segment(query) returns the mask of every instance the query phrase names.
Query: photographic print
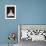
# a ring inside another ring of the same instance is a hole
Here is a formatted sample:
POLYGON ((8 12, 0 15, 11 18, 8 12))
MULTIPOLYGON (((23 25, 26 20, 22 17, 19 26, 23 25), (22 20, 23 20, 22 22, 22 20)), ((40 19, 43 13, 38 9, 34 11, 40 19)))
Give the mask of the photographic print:
POLYGON ((20 40, 31 40, 31 41, 46 41, 46 25, 27 25, 27 24, 24 25, 24 24, 23 25, 19 25, 19 27, 18 28, 19 30, 18 30, 18 33, 20 33, 20 35, 19 36, 21 37, 19 38, 20 40), (19 28, 20 28, 20 29, 19 28))
POLYGON ((5 8, 5 19, 16 19, 16 5, 6 5, 5 8))
POLYGON ((40 43, 38 42, 42 43, 40 42, 46 42, 46 25, 37 25, 25 24, 19 24, 18 27, 18 41, 20 46, 30 46, 35 43, 40 43))

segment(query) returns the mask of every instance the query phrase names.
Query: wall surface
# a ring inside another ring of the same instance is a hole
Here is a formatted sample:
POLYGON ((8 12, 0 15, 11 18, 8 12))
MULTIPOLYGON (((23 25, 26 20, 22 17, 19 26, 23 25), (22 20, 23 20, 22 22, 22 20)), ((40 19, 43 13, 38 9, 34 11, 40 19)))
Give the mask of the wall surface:
MULTIPOLYGON (((46 0, 11 0, 13 1, 9 0, 1 0, 0 3, 0 44, 7 44, 8 43, 8 39, 7 39, 9 32, 16 32, 17 35, 18 30, 17 29, 17 25, 20 24, 46 24, 46 0), (5 11, 4 13, 5 9, 5 5, 7 5, 8 4, 12 5, 15 4, 16 6, 16 20, 6 20, 5 17, 5 11)), ((16 44, 18 42, 16 38, 16 44)))

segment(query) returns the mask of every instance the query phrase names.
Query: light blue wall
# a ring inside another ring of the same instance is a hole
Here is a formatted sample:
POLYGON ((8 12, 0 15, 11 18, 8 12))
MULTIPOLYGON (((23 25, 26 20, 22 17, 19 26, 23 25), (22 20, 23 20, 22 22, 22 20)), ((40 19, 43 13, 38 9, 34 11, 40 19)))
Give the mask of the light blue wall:
POLYGON ((20 1, 21 0, 17 1, 17 16, 18 20, 17 18, 17 23, 26 24, 46 24, 46 0, 22 0, 20 1))
MULTIPOLYGON (((2 0, 0 4, 0 43, 8 43, 8 41, 7 37, 9 33, 10 32, 14 32, 15 31, 17 35, 18 30, 17 29, 17 25, 20 24, 46 24, 46 0, 11 0, 13 1, 9 0, 2 0), (16 18, 17 16, 16 20, 6 20, 5 17, 5 11, 4 13, 5 9, 5 5, 7 5, 8 4, 13 4, 11 5, 16 4, 16 18)), ((17 39, 16 42, 17 44, 17 39)))

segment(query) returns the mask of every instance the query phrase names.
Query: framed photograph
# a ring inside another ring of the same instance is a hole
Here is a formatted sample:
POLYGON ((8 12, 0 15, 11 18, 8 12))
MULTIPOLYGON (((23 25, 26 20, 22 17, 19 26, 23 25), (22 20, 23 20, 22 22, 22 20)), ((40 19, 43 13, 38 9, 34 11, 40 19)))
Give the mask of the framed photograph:
POLYGON ((35 24, 19 24, 18 27, 18 42, 20 42, 24 40, 28 41, 26 40, 37 41, 46 41, 46 25, 42 24, 44 25, 40 24, 42 25, 37 24, 33 25, 35 24))
POLYGON ((16 5, 6 5, 5 8, 5 19, 16 19, 16 5))

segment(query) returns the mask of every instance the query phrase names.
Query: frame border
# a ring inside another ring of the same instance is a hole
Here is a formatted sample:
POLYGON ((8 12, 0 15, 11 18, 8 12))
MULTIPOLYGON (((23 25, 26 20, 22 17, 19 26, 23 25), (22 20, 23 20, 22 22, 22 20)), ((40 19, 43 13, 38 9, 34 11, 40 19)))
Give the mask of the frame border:
POLYGON ((16 5, 5 5, 5 19, 16 19, 16 5), (13 18, 7 18, 7 15, 6 17, 7 14, 6 15, 7 12, 7 7, 15 7, 15 17, 13 18))

